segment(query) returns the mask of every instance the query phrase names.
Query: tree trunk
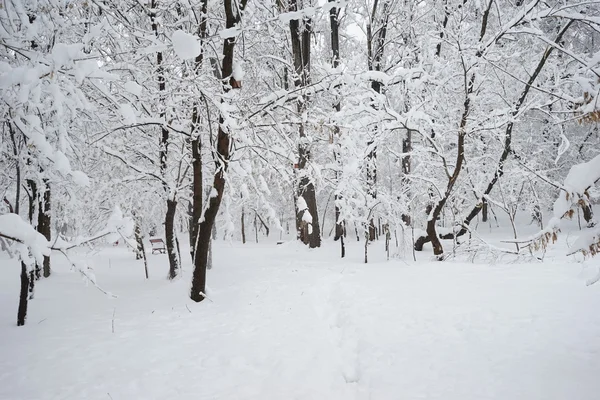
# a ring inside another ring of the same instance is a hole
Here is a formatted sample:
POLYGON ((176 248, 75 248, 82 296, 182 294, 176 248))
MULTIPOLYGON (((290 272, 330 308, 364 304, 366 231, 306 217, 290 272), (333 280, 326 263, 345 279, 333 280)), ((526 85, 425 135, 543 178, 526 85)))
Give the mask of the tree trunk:
MULTIPOLYGON (((163 59, 163 53, 159 51, 156 54, 156 59, 159 94, 159 118, 164 122, 166 115, 165 95, 166 87, 166 83, 164 74, 163 59)), ((161 175, 164 178, 166 172, 167 156, 168 152, 169 132, 167 128, 163 126, 161 129, 161 134, 159 144, 159 163, 161 175)), ((149 15, 151 22, 151 28, 156 38, 159 38, 156 10, 158 6, 158 0, 151 0, 150 5, 151 10, 149 15)), ((165 188, 167 192, 168 194, 168 188, 165 188)))
MULTIPOLYGON (((199 222, 202 216, 203 202, 203 180, 201 151, 202 147, 201 136, 201 132, 198 132, 200 116, 200 105, 198 100, 196 100, 192 111, 192 140, 191 144, 192 150, 192 156, 193 178, 192 187, 193 195, 192 212, 190 230, 191 240, 190 251, 193 264, 195 260, 195 252, 198 241, 197 238, 199 226, 199 222)), ((201 3, 200 22, 198 31, 198 35, 201 40, 201 52, 195 57, 195 72, 198 73, 202 65, 204 57, 204 41, 207 36, 207 10, 208 0, 203 0, 201 3)), ((210 120, 206 122, 210 125, 210 120)))
POLYGON ((439 237, 436 231, 436 223, 445 205, 451 194, 455 184, 462 169, 462 165, 464 161, 464 146, 466 134, 466 128, 467 120, 470 109, 472 90, 475 76, 473 73, 465 89, 465 96, 463 112, 460 123, 457 140, 457 156, 453 173, 449 178, 444 196, 438 202, 429 215, 426 232, 432 244, 434 255, 439 256, 443 255, 443 248, 439 237))
POLYGON ((587 203, 582 206, 583 215, 584 219, 586 222, 588 227, 592 227, 593 225, 593 212, 591 204, 587 203))
MULTIPOLYGON (((374 1, 373 8, 367 26, 367 39, 368 67, 369 71, 381 71, 385 45, 389 15, 390 1, 383 2, 379 24, 374 34, 373 27, 377 13, 378 1, 374 1)), ((373 132, 373 138, 366 144, 370 150, 367 156, 367 193, 373 201, 377 198, 377 148, 375 140, 378 129, 376 125, 373 132)), ((376 229, 374 221, 374 216, 371 217, 368 228, 368 240, 373 242, 376 238, 376 229)), ((371 89, 378 94, 382 94, 382 83, 373 79, 371 83, 371 89)), ((378 108, 374 101, 373 107, 378 108)))
MULTIPOLYGON (((298 130, 299 136, 298 152, 299 156, 298 165, 299 182, 297 187, 298 195, 303 197, 307 205, 307 209, 311 216, 312 222, 304 241, 311 248, 320 247, 321 239, 316 197, 316 191, 313 183, 307 174, 307 165, 311 158, 311 156, 304 123, 300 123, 298 130)), ((310 81, 310 36, 312 32, 312 20, 308 17, 303 17, 301 27, 299 19, 292 19, 289 23, 290 28, 293 58, 296 75, 294 80, 296 88, 306 87, 310 81)), ((308 97, 304 94, 301 100, 297 104, 297 111, 299 116, 303 115, 307 110, 307 105, 308 97)), ((298 4, 298 0, 290 0, 289 5, 289 12, 297 12, 299 9, 298 4)), ((302 223, 300 223, 302 229, 302 223)))
POLYGON ((167 208, 165 220, 165 228, 166 246, 169 263, 169 273, 168 278, 173 279, 176 277, 179 271, 179 260, 176 243, 175 220, 177 202, 173 200, 167 200, 167 208))
MULTIPOLYGON (((554 49, 554 47, 549 45, 543 55, 516 102, 511 113, 512 118, 506 127, 504 137, 504 146, 503 151, 499 159, 495 173, 482 195, 482 199, 473 207, 467 217, 463 220, 462 227, 457 233, 442 235, 442 239, 452 239, 463 235, 468 232, 467 227, 470 223, 482 210, 481 203, 485 196, 489 195, 495 185, 504 173, 504 165, 512 151, 511 142, 512 144, 512 134, 517 115, 535 81, 542 70, 546 62, 554 49)), ((415 250, 419 251, 423 249, 423 244, 432 240, 431 235, 418 238, 415 244, 415 250)), ((570 20, 564 26, 555 39, 555 43, 558 43, 574 21, 570 20)), ((485 29, 481 31, 485 34, 485 29)))
MULTIPOLYGON (((165 218, 165 227, 166 245, 169 262, 169 271, 168 278, 173 279, 177 276, 179 269, 179 259, 177 249, 175 229, 174 224, 177 202, 174 195, 172 195, 166 179, 169 138, 169 130, 163 125, 161 128, 161 133, 159 143, 159 161, 160 175, 163 179, 163 186, 165 194, 167 197, 167 208, 165 218)), ((164 124, 166 117, 166 83, 163 64, 163 52, 156 52, 156 59, 159 96, 159 118, 164 124)), ((150 15, 152 31, 155 37, 159 38, 157 16, 156 11, 158 4, 158 0, 151 0, 150 4, 151 8, 150 15)))
MULTIPOLYGON (((50 186, 48 180, 44 179, 44 191, 42 196, 39 201, 38 214, 38 225, 37 229, 49 242, 51 239, 51 197, 50 186)), ((43 267, 43 276, 48 278, 51 274, 50 256, 44 256, 43 267)))
POLYGON ((261 225, 265 230, 265 235, 268 237, 270 233, 270 229, 269 227, 258 213, 256 213, 257 218, 261 225))
MULTIPOLYGON (((204 217, 201 221, 199 227, 196 253, 194 259, 194 269, 190 294, 190 298, 198 303, 206 297, 206 273, 212 232, 225 189, 225 175, 230 157, 231 138, 228 129, 224 124, 224 116, 220 115, 216 146, 217 164, 213 179, 213 189, 217 194, 208 198, 208 205, 204 213, 204 217)), ((224 93, 229 92, 233 85, 231 85, 232 80, 235 38, 225 38, 223 46, 222 77, 222 88, 224 93)), ((247 0, 241 0, 235 8, 232 0, 224 0, 224 4, 227 29, 232 28, 241 21, 241 14, 247 4, 247 0)))
MULTIPOLYGON (((402 142, 402 152, 403 154, 401 162, 402 166, 402 182, 403 186, 407 187, 410 183, 408 177, 411 172, 411 158, 410 153, 412 150, 412 130, 407 128, 406 136, 402 142)), ((411 219, 409 214, 403 214, 401 218, 404 223, 408 226, 412 225, 411 224, 411 219)), ((404 190, 408 193, 408 189, 404 190)))
MULTIPOLYGON (((439 237, 436 231, 436 222, 452 192, 462 168, 464 160, 464 148, 466 133, 466 127, 471 106, 471 98, 475 81, 475 72, 472 72, 470 78, 467 77, 467 70, 464 71, 465 90, 465 94, 463 106, 463 111, 460 122, 457 140, 457 153, 456 160, 453 172, 449 177, 446 190, 443 196, 438 202, 429 216, 426 230, 432 245, 434 253, 441 261, 443 252, 443 248, 439 237)), ((490 0, 486 9, 483 14, 481 27, 479 37, 480 44, 486 33, 489 14, 493 1, 490 0)), ((478 50, 475 57, 479 58, 482 56, 482 50, 478 50)))
POLYGON ((136 251, 136 260, 143 259, 144 263, 145 271, 145 276, 147 280, 149 278, 148 271, 147 259, 145 251, 145 247, 143 241, 143 236, 141 231, 140 224, 136 221, 135 229, 134 231, 136 243, 137 244, 136 251))
MULTIPOLYGON (((33 271, 29 272, 25 263, 21 261, 21 273, 20 277, 21 281, 19 301, 17 317, 17 326, 24 326, 26 318, 29 296, 33 297, 34 283, 34 279, 33 271)), ((3 198, 9 207, 11 212, 18 214, 20 213, 20 202, 21 172, 20 163, 17 158, 18 152, 14 131, 11 124, 9 124, 9 130, 12 141, 16 165, 16 195, 14 209, 6 198, 3 198)), ((32 223, 33 215, 33 204, 35 204, 30 196, 30 206, 29 215, 30 223, 32 223)), ((35 195, 33 192, 31 196, 35 195)))
MULTIPOLYGON (((339 65, 340 60, 339 37, 339 15, 340 9, 334 7, 330 9, 330 26, 331 36, 332 58, 332 66, 336 69, 339 65)), ((345 257, 345 251, 343 222, 340 217, 341 215, 338 200, 340 200, 339 196, 336 192, 334 199, 335 213, 335 234, 334 239, 335 241, 340 240, 341 259, 345 257)), ((334 128, 334 136, 340 137, 341 129, 336 125, 334 128)), ((340 168, 338 149, 334 150, 334 157, 340 168)), ((340 112, 341 108, 339 100, 334 106, 335 112, 340 112)), ((336 179, 337 181, 339 172, 336 170, 336 179)), ((335 0, 329 0, 329 2, 335 2, 335 0)))
POLYGON ((29 281, 29 275, 25 263, 21 262, 21 276, 20 295, 18 308, 17 321, 17 326, 24 326, 27 314, 28 299, 29 281))
POLYGON ((246 243, 245 226, 245 220, 244 222, 245 214, 244 210, 242 207, 241 216, 241 231, 242 243, 244 244, 246 243))
POLYGON ((482 204, 482 222, 487 222, 488 220, 488 203, 486 199, 484 197, 482 204))
MULTIPOLYGON (((34 180, 28 179, 27 182, 30 191, 29 202, 28 217, 31 225, 37 229, 38 223, 37 218, 34 222, 36 208, 39 208, 38 194, 37 189, 37 185, 34 180)), ((37 261, 33 271, 31 271, 35 276, 35 280, 40 280, 42 273, 42 266, 38 265, 37 261)))
POLYGON ((212 258, 213 253, 212 246, 213 240, 211 237, 211 239, 209 242, 208 252, 207 261, 207 270, 211 270, 213 265, 212 258))
POLYGON ((255 212, 254 224, 255 234, 255 240, 257 244, 259 242, 258 237, 258 226, 257 217, 257 213, 255 212))
POLYGON ((199 225, 199 222, 202 216, 203 198, 203 178, 202 169, 200 133, 197 133, 197 137, 192 142, 192 151, 193 183, 192 181, 193 196, 192 211, 190 229, 190 250, 192 261, 194 260, 195 251, 197 244, 197 237, 199 225))

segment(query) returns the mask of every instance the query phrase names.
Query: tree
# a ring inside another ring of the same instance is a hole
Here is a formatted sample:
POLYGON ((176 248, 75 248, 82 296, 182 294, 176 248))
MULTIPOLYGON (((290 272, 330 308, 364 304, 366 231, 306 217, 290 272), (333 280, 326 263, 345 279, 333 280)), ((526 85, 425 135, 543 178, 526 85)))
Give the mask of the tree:
MULTIPOLYGON (((231 155, 230 149, 231 143, 231 134, 229 124, 230 115, 225 111, 227 107, 222 107, 219 119, 219 126, 216 144, 215 161, 216 168, 213 178, 212 190, 202 219, 199 226, 195 259, 190 298, 198 303, 206 297, 206 272, 212 231, 223 196, 225 189, 227 168, 231 155)), ((225 16, 225 30, 223 46, 223 58, 221 70, 223 96, 221 102, 223 106, 233 100, 232 89, 239 87, 234 70, 234 53, 237 33, 235 28, 241 23, 244 10, 248 0, 241 0, 239 4, 234 4, 233 0, 224 0, 225 16)))

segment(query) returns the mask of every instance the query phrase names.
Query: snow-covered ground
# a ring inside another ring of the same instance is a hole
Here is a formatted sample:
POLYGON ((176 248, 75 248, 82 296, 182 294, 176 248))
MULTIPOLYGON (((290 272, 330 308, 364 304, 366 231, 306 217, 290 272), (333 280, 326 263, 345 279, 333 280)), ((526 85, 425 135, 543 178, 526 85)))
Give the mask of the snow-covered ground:
POLYGON ((544 263, 471 263, 462 261, 432 262, 428 253, 420 253, 415 263, 409 250, 405 258, 386 261, 380 243, 371 247, 371 263, 362 265, 363 245, 349 239, 349 256, 340 261, 337 242, 325 242, 323 249, 309 250, 293 242, 249 244, 215 242, 214 268, 208 274, 210 300, 195 304, 187 298, 191 269, 186 263, 183 278, 171 283, 165 279, 168 267, 166 255, 150 255, 150 280, 144 280, 143 264, 123 247, 99 247, 97 252, 85 255, 93 267, 100 285, 119 297, 112 300, 92 286, 86 286, 77 273, 69 271, 60 254, 54 255, 53 277, 38 283, 25 328, 15 326, 19 276, 18 264, 0 253, 0 399, 86 399, 115 400, 152 399, 317 399, 570 400, 595 400, 599 398, 600 344, 600 284, 586 286, 585 281, 596 272, 592 262, 587 269, 560 254, 566 246, 553 247, 544 263))

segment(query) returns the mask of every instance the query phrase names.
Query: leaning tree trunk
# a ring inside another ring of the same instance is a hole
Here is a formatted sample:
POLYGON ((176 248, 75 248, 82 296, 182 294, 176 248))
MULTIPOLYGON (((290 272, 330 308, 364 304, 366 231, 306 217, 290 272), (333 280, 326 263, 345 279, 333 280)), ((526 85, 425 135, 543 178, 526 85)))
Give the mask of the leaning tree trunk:
MULTIPOLYGON (((216 144, 216 159, 218 163, 213 178, 213 189, 217 194, 208 198, 208 205, 200 222, 197 237, 197 245, 194 260, 194 269, 190 293, 190 297, 193 301, 200 302, 206 297, 206 276, 212 231, 223 197, 226 181, 225 176, 230 158, 230 151, 231 141, 229 128, 224 125, 225 116, 221 114, 219 120, 219 126, 216 144)), ((235 43, 235 38, 229 37, 224 40, 223 49, 223 57, 221 74, 223 78, 222 89, 224 93, 230 92, 231 88, 239 88, 240 84, 233 78, 233 67, 235 43)), ((248 0, 242 0, 235 6, 233 0, 224 0, 224 4, 226 20, 226 28, 231 29, 241 22, 242 13, 248 0)))

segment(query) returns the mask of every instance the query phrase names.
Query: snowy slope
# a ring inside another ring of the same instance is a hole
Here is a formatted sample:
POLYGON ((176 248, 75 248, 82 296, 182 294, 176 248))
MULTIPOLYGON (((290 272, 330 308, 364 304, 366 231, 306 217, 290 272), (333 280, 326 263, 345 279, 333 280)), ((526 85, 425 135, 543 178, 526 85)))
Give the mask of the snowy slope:
POLYGON ((562 261, 540 264, 483 265, 452 262, 407 262, 395 260, 362 265, 362 245, 350 246, 347 260, 337 259, 337 244, 328 241, 323 249, 314 252, 297 245, 215 243, 215 267, 209 272, 210 300, 196 305, 187 298, 189 265, 182 280, 168 283, 166 255, 151 256, 151 280, 143 280, 143 266, 124 248, 106 248, 90 256, 100 285, 119 296, 113 300, 81 282, 80 276, 59 265, 51 278, 40 283, 31 306, 27 325, 18 329, 14 324, 18 292, 18 267, 13 260, 0 259, 0 388, 0 399, 128 399, 385 399, 504 400, 565 399, 594 400, 598 398, 597 373, 600 369, 600 284, 586 287, 580 265, 562 261))

